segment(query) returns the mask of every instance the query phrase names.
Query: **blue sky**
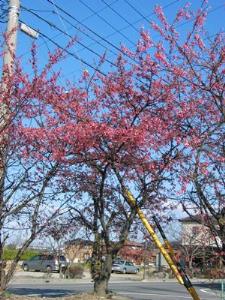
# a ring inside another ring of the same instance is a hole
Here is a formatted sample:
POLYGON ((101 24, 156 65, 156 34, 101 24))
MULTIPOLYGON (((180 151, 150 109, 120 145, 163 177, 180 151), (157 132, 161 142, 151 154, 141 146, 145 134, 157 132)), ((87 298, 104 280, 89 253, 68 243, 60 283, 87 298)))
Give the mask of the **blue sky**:
MULTIPOLYGON (((70 51, 78 58, 76 59, 69 55, 64 62, 59 65, 62 72, 62 76, 61 83, 68 79, 75 82, 82 70, 87 69, 90 73, 93 71, 91 67, 86 65, 96 66, 100 56, 106 51, 108 60, 113 62, 118 52, 115 47, 120 47, 121 42, 130 48, 134 47, 139 35, 140 28, 149 29, 149 25, 148 20, 154 20, 153 10, 155 5, 158 4, 165 8, 165 13, 170 20, 172 20, 178 8, 183 5, 188 1, 178 0, 91 0, 51 0, 52 4, 47 0, 38 0, 34 1, 26 0, 21 0, 21 4, 20 19, 28 25, 38 30, 49 38, 38 37, 37 41, 40 66, 46 62, 48 50, 53 50, 56 46, 47 39, 50 38, 56 43, 63 47, 69 42, 69 36, 77 36, 78 41, 70 51), (45 20, 56 26, 66 34, 59 31, 45 22, 45 20), (69 13, 74 19, 62 12, 61 8, 69 13), (25 9, 32 10, 33 14, 25 9), (55 5, 59 5, 58 9, 55 5)), ((224 28, 224 13, 225 11, 224 0, 209 0, 210 11, 207 22, 207 29, 211 35, 224 28)), ((27 61, 29 57, 29 50, 31 46, 32 39, 19 31, 18 36, 17 53, 28 72, 27 61)), ((191 2, 194 9, 198 9, 203 1, 196 0, 191 2)), ((186 24, 178 29, 184 33, 188 30, 190 24, 186 24)), ((5 24, 0 24, 0 30, 4 32, 5 24)), ((103 68, 106 71, 110 68, 107 62, 103 68)))

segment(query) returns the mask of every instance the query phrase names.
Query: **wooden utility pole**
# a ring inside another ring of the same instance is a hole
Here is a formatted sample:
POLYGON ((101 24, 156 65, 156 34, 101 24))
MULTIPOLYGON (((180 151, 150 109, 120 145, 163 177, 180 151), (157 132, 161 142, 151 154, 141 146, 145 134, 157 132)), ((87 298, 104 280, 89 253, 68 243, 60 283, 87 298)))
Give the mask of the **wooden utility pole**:
MULTIPOLYGON (((4 50, 3 63, 2 85, 1 87, 3 95, 6 89, 6 85, 4 81, 4 77, 12 74, 14 66, 14 62, 16 49, 16 44, 19 15, 20 0, 9 0, 9 7, 8 20, 6 34, 6 38, 4 50)), ((0 142, 1 151, 0 155, 2 155, 2 147, 4 147, 3 139, 2 134, 7 124, 8 116, 8 110, 9 110, 4 100, 5 99, 1 99, 3 100, 0 107, 0 135, 1 133, 0 142)), ((2 177, 2 170, 0 170, 0 180, 2 177)))
POLYGON ((9 0, 9 5, 8 20, 6 34, 6 39, 4 51, 3 62, 3 68, 2 81, 1 92, 2 102, 0 102, 0 291, 4 286, 5 281, 4 270, 5 264, 3 260, 3 256, 4 238, 2 235, 2 231, 4 222, 3 214, 4 206, 4 189, 5 169, 7 146, 8 135, 5 131, 10 118, 9 113, 9 108, 4 98, 3 99, 7 87, 4 78, 8 76, 12 75, 14 67, 14 63, 16 48, 16 44, 19 15, 20 0, 9 0))
POLYGON ((16 48, 17 33, 19 16, 20 0, 9 0, 9 7, 8 20, 6 33, 7 39, 4 56, 3 59, 3 66, 7 68, 10 73, 13 71, 13 65, 15 56, 16 48))

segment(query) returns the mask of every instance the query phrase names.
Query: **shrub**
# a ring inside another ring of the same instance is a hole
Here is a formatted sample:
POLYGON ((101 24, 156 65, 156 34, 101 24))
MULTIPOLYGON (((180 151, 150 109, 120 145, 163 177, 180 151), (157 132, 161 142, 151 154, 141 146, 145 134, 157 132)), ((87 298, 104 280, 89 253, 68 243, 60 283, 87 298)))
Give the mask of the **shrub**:
POLYGON ((70 278, 81 278, 83 277, 84 267, 82 265, 78 264, 71 264, 68 268, 66 274, 67 272, 67 276, 70 278))
POLYGON ((212 279, 220 279, 225 277, 225 269, 221 268, 213 268, 211 269, 206 270, 204 271, 206 272, 202 273, 205 278, 212 279))

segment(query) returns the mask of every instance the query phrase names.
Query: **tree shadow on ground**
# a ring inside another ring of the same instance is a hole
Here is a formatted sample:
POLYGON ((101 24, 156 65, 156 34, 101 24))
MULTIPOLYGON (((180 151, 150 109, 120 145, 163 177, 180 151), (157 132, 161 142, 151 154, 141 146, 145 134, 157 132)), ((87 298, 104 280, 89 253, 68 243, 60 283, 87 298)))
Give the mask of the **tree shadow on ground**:
POLYGON ((218 291, 218 293, 221 289, 221 283, 219 282, 201 282, 197 283, 194 283, 195 288, 196 287, 203 288, 208 288, 214 291, 218 291))
POLYGON ((29 296, 46 297, 50 298, 61 297, 67 296, 76 295, 80 293, 70 289, 47 289, 31 288, 11 288, 7 290, 13 294, 21 296, 29 296))

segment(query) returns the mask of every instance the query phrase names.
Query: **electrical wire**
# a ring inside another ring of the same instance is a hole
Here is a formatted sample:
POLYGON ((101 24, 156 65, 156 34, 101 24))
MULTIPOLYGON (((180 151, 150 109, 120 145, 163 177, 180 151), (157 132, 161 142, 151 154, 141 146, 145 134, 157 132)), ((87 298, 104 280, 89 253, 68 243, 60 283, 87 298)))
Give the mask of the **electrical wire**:
MULTIPOLYGON (((87 20, 96 15, 96 14, 101 12, 107 8, 107 6, 104 6, 104 7, 95 12, 81 20, 83 22, 87 20)), ((112 5, 119 1, 120 0, 115 0, 111 2, 110 5, 112 5)))
MULTIPOLYGON (((84 24, 61 7, 53 2, 52 0, 45 0, 47 1, 53 5, 59 10, 66 15, 75 21, 79 24, 80 24, 85 28, 95 35, 97 36, 105 42, 109 44, 118 51, 136 63, 139 63, 134 59, 132 58, 120 48, 118 47, 108 40, 106 39, 110 36, 116 32, 118 32, 117 28, 116 31, 113 33, 105 37, 105 38, 100 35, 91 29, 91 28, 84 24)), ((177 0, 173 1, 162 7, 165 9, 170 6, 179 1, 180 0, 177 0)), ((61 15, 60 14, 61 19, 62 17, 64 21, 68 22, 71 26, 76 28, 77 30, 77 27, 70 22, 61 15)), ((87 46, 89 47, 95 44, 96 43, 92 43, 87 46)), ((153 15, 154 15, 154 12, 153 12, 148 16, 153 15)), ((96 12, 95 14, 99 16, 98 12, 97 14, 96 12)), ((111 4, 111 5, 115 3, 116 1, 112 3, 111 4)), ((139 22, 139 20, 134 23, 134 24, 138 22, 139 22)), ((142 83, 144 83, 140 80, 137 81, 139 81, 142 83)), ((130 26, 126 26, 127 29, 130 26)), ((71 74, 75 73, 73 72, 69 73, 71 74)), ((99 44, 102 45, 98 41, 99 44)), ((78 51, 82 51, 82 49, 78 51)), ((83 30, 82 33, 84 34, 83 30)), ((112 52, 112 51, 113 50, 109 51, 112 52)), ((92 39, 94 40, 93 37, 92 39)), ((108 49, 107 47, 106 49, 108 49)))
POLYGON ((149 23, 149 19, 146 17, 138 10, 127 0, 122 0, 130 7, 140 16, 141 16, 142 20, 143 19, 148 23, 149 23))
MULTIPOLYGON (((89 30, 89 31, 97 36, 105 42, 106 42, 109 44, 118 51, 123 52, 121 53, 125 54, 123 51, 112 43, 107 40, 91 29, 80 21, 79 21, 74 17, 63 9, 57 5, 55 4, 56 7, 61 11, 80 24, 89 30)), ((77 60, 81 61, 81 57, 80 59, 75 53, 70 52, 70 55, 74 56, 75 55, 77 60)), ((174 1, 164 6, 164 8, 169 6, 179 1, 179 0, 178 1, 174 1)), ((90 66, 92 69, 96 70, 96 68, 90 65, 90 64, 83 60, 85 64, 86 65, 90 66)), ((210 11, 209 13, 218 9, 222 7, 220 6, 210 11)), ((50 38, 45 35, 45 36, 50 42, 54 41, 50 38)), ((59 45, 60 49, 65 49, 57 43, 53 43, 53 44, 57 45, 55 44, 59 45)), ((77 27, 70 22, 71 26, 71 27, 75 27, 77 29, 79 28, 77 27)), ((61 30, 60 29, 60 34, 65 34, 65 32, 61 30)), ((46 0, 49 2, 53 4, 54 6, 54 3, 50 0, 46 0)), ((90 37, 90 35, 87 35, 91 38, 94 40, 93 37, 90 37)), ((69 21, 64 18, 65 21, 69 22, 69 21)), ((85 44, 83 48, 87 48, 85 44)), ((82 30, 81 32, 84 34, 85 34, 82 30)), ((101 43, 100 45, 103 47, 104 47, 101 43)), ((99 56, 99 54, 93 53, 99 56)), ((72 37, 69 34, 70 38, 72 37)), ((39 15, 37 16, 41 18, 39 15)), ((42 18, 45 22, 44 18, 42 18)), ((111 64, 112 64, 111 60, 110 63, 111 64)), ((116 1, 112 2, 115 3, 116 1)), ((109 50, 108 48, 105 49, 109 50)), ((152 13, 153 15, 155 14, 153 13, 152 13)), ((52 25, 51 23, 50 27, 52 25)), ((112 53, 115 54, 115 53, 116 52, 112 53)), ((128 57, 130 58, 129 55, 128 57)), ((127 0, 123 0, 125 1, 127 0)), ((2 0, 1 2, 3 2, 2 0)), ((53 13, 55 13, 54 11, 53 13)), ((127 27, 129 27, 128 25, 127 27)), ((61 17, 62 19, 62 16, 61 17)))
MULTIPOLYGON (((46 38, 50 41, 68 54, 71 55, 82 63, 90 67, 96 71, 97 71, 103 75, 106 76, 106 74, 92 66, 92 65, 88 63, 84 60, 82 59, 74 53, 67 50, 54 41, 46 35, 42 33, 39 30, 39 32, 42 36, 46 38)), ((49 21, 46 20, 34 12, 31 11, 27 8, 21 5, 21 9, 22 8, 27 11, 34 15, 38 18, 47 23, 49 26, 54 28, 72 39, 73 37, 69 34, 65 32, 59 28, 54 24, 49 21)), ((93 50, 88 47, 87 47, 82 43, 78 41, 77 42, 88 50, 96 55, 97 55, 101 60, 102 56, 93 50)), ((117 65, 113 62, 107 59, 104 59, 111 65, 117 67, 117 65)), ((139 82, 142 83, 144 82, 138 79, 139 82)))
MULTIPOLYGON (((105 37, 103 37, 95 31, 86 25, 81 22, 83 22, 93 16, 98 14, 100 12, 107 8, 106 6, 99 10, 95 12, 91 15, 85 18, 80 21, 73 16, 61 7, 59 5, 55 4, 55 7, 62 12, 68 16, 82 26, 108 44, 118 51, 130 58, 130 56, 129 56, 122 51, 122 49, 118 47, 107 39, 114 34, 119 31, 117 29, 115 33, 115 31, 109 35, 105 37)), ((80 29, 64 18, 61 16, 62 19, 72 26, 68 28, 74 28, 78 30, 87 36, 87 33, 85 33, 80 29)), ((92 37, 91 38, 89 34, 88 37, 95 41, 92 43, 87 45, 89 48, 97 43, 103 47, 105 47, 97 41, 92 37)), ((170 6, 179 1, 180 0, 176 0, 171 2, 164 6, 162 7, 165 9, 170 6)), ((55 38, 59 37, 59 36, 63 33, 59 33, 52 38, 55 38)), ((119 0, 116 0, 112 2, 109 4, 111 5, 117 2, 119 0)), ((53 5, 54 5, 54 3, 50 0, 45 0, 47 1, 53 5)), ((30 51, 26 52, 19 57, 21 57, 27 54, 30 51)), ((76 52, 79 52, 85 49, 85 47, 83 48, 76 52)), ((104 48, 111 52, 113 51, 109 49, 111 48, 104 48)), ((140 19, 133 23, 135 24, 141 20, 142 19, 140 19)), ((130 27, 128 26, 125 27, 120 29, 121 30, 130 27)), ((52 13, 56 13, 53 10, 52 13)), ((154 13, 150 14, 154 16, 154 13)), ((43 45, 41 43, 41 45, 39 47, 43 45)), ((115 55, 115 51, 113 54, 115 55)), ((2 0, 0 0, 0 1, 4 1, 2 0)))
MULTIPOLYGON (((55 3, 56 8, 72 19, 86 29, 90 32, 95 35, 106 43, 113 47, 114 48, 118 51, 121 51, 121 49, 108 40, 86 25, 73 16, 65 10, 57 5, 55 3)), ((102 44, 98 43, 100 42, 96 40, 88 34, 81 30, 80 28, 73 24, 62 16, 62 15, 59 16, 66 22, 71 25, 71 27, 75 28, 76 29, 93 40, 97 43, 104 47, 102 44)), ((110 49, 105 47, 108 51, 110 49)), ((48 0, 47 0, 47 1, 51 2, 48 0)), ((114 54, 116 54, 115 51, 114 54)), ((90 46, 89 44, 88 46, 90 46)))
POLYGON ((48 13, 52 13, 52 10, 47 10, 37 9, 33 9, 31 8, 29 9, 35 12, 41 12, 48 13))
MULTIPOLYGON (((111 42, 97 33, 87 26, 73 16, 64 9, 60 7, 57 5, 58 10, 59 10, 63 13, 69 17, 73 20, 80 24, 89 31, 97 36, 105 42, 109 44, 118 51, 125 55, 126 56, 130 59, 137 63, 137 61, 136 61, 128 55, 120 48, 119 48, 111 42)), ((221 5, 209 11, 209 14, 221 8, 224 5, 221 5)), ((64 21, 69 23, 72 26, 77 29, 79 29, 78 28, 65 18, 61 15, 60 15, 64 20, 64 21)), ((164 9, 179 1, 180 0, 177 1, 177 0, 170 3, 163 7, 164 9)), ((176 27, 181 26, 187 23, 193 21, 191 20, 188 21, 183 23, 176 27)), ((88 34, 88 37, 89 37, 94 40, 95 39, 88 34)), ((83 34, 87 35, 87 34, 80 30, 83 34)), ((104 47, 104 46, 97 41, 100 45, 104 47)), ((112 51, 107 48, 105 49, 109 50, 111 53, 112 51)), ((51 0, 47 0, 47 1, 51 3, 51 0)), ((154 16, 154 12, 150 14, 154 16)), ((87 46, 90 46, 94 44, 91 44, 87 46)), ((82 49, 78 51, 82 51, 82 49)), ((112 53, 115 54, 115 52, 112 53)), ((123 0, 125 1, 127 0, 123 0)))
MULTIPOLYGON (((94 41, 101 46, 106 50, 110 52, 115 55, 117 55, 117 53, 112 50, 101 43, 100 42, 100 41, 94 38, 88 33, 84 31, 83 30, 72 23, 64 17, 61 15, 60 14, 61 19, 67 23, 72 27, 87 37, 94 41)), ((118 51, 122 50, 118 47, 114 45, 106 39, 105 39, 96 33, 88 27, 85 25, 81 23, 83 27, 87 28, 90 32, 92 32, 105 42, 112 46, 112 47, 116 48, 117 52, 118 51)), ((83 49, 76 51, 79 52, 86 48, 83 48, 83 49)), ((74 19, 76 20, 75 17, 74 19)), ((66 15, 66 12, 65 13, 66 15)))
MULTIPOLYGON (((180 1, 181 0, 175 0, 169 3, 164 6, 162 6, 162 9, 165 10, 167 8, 180 1)), ((132 23, 135 24, 136 24, 144 19, 143 18, 142 16, 141 18, 137 20, 134 22, 132 23)), ((146 16, 145 18, 148 18, 155 15, 155 14, 153 11, 152 13, 146 16)), ((121 31, 122 31, 130 27, 129 25, 126 26, 119 29, 121 31)), ((116 32, 113 33, 107 36, 107 38, 115 34, 116 32)), ((149 20, 148 21, 149 23, 149 20)))
MULTIPOLYGON (((114 30, 114 33, 117 33, 124 37, 130 44, 135 45, 135 43, 128 38, 128 37, 115 27, 103 17, 101 15, 97 14, 96 15, 103 21, 114 30)), ((94 12, 94 10, 82 0, 79 0, 83 5, 91 11, 94 12)), ((52 1, 50 0, 46 0, 50 2, 52 1)))
MULTIPOLYGON (((66 32, 61 29, 57 26, 51 22, 45 19, 29 9, 22 5, 21 4, 21 8, 32 14, 47 24, 51 27, 57 30, 71 39, 73 39, 73 36, 66 32)), ((84 44, 78 40, 76 40, 76 42, 89 51, 97 56, 101 59, 102 57, 102 55, 98 53, 84 44)), ((106 58, 105 61, 106 61, 110 64, 116 66, 115 63, 114 63, 106 58)), ((81 59, 80 60, 81 62, 81 59)))
MULTIPOLYGON (((100 9, 94 13, 82 19, 81 22, 83 22, 89 19, 98 13, 101 12, 107 8, 105 5, 104 7, 100 9)), ((59 33, 55 35, 51 38, 56 38, 60 36, 63 33, 59 33)), ((21 55, 19 56, 22 57, 29 53, 31 51, 27 51, 21 55)), ((119 1, 120 0, 115 0, 110 3, 111 4, 113 4, 119 1)), ((43 45, 45 44, 43 42, 42 44, 38 46, 38 48, 42 46, 43 45)), ((30 9, 30 10, 35 11, 40 11, 35 9, 30 9)), ((0 2, 2 2, 5 0, 0 0, 0 2)), ((55 12, 51 10, 51 13, 53 13, 55 12)), ((70 29, 72 28, 67 28, 70 29)), ((51 4, 53 4, 52 2, 51 4)), ((90 46, 89 44, 88 46, 90 46)))
POLYGON ((125 18, 110 5, 108 4, 107 3, 105 0, 101 0, 104 4, 108 6, 110 10, 111 10, 118 16, 126 23, 130 26, 129 27, 133 28, 135 31, 139 33, 139 29, 138 31, 137 28, 125 18))
MULTIPOLYGON (((106 74, 102 71, 98 69, 83 59, 79 57, 74 53, 63 47, 57 43, 57 42, 40 31, 39 30, 39 34, 46 39, 56 46, 58 48, 62 50, 66 53, 72 57, 76 60, 80 61, 81 62, 85 65, 89 67, 95 71, 103 75, 104 76, 106 76, 106 74)), ((21 21, 22 23, 22 20, 21 21)))
MULTIPOLYGON (((64 28, 64 29, 68 36, 69 36, 69 34, 66 26, 63 19, 62 18, 57 8, 54 0, 52 0, 54 7, 54 11, 57 15, 59 20, 60 20, 61 23, 64 28)), ((84 68, 84 66, 82 65, 83 70, 84 68)), ((84 50, 84 47, 83 48, 84 50)))
MULTIPOLYGON (((58 5, 55 4, 56 8, 76 22, 101 39, 115 49, 124 55, 131 59, 131 57, 125 53, 122 49, 118 47, 114 44, 107 39, 119 31, 117 29, 115 33, 115 31, 111 34, 104 37, 99 34, 86 25, 81 22, 83 21, 80 21, 69 13, 64 9, 58 5)), ((179 1, 180 0, 175 0, 164 6, 163 5, 163 9, 165 9, 170 6, 179 1)), ((92 43, 87 46, 89 47, 95 45, 95 43, 92 43)), ((47 1, 53 5, 52 0, 45 0, 47 1)), ((122 30, 129 27, 130 26, 126 26, 119 30, 122 30)), ((143 19, 140 19, 133 23, 135 24, 141 20, 143 19)), ((64 18, 65 22, 69 22, 68 20, 64 18)), ((154 12, 149 15, 149 16, 154 15, 154 12)), ((63 18, 62 16, 61 14, 61 18, 63 18)), ((80 52, 82 49, 78 51, 80 52)), ((93 37, 92 39, 94 40, 93 37)), ((72 24, 71 26, 73 26, 72 24)), ((133 58, 132 60, 134 60, 133 58)), ((114 2, 113 3, 114 5, 114 2)), ((99 44, 99 41, 98 42, 99 44)))
MULTIPOLYGON (((43 37, 47 39, 56 46, 71 56, 75 57, 74 58, 87 66, 88 66, 97 72, 101 73, 102 75, 106 76, 106 74, 98 69, 94 67, 89 63, 86 61, 82 59, 75 53, 72 52, 67 50, 68 49, 64 48, 56 42, 51 38, 50 38, 45 34, 39 31, 39 34, 43 37)), ((21 4, 21 8, 28 12, 29 12, 46 23, 51 27, 52 27, 72 39, 73 37, 69 34, 65 32, 58 27, 54 24, 52 22, 48 21, 29 9, 22 5, 21 4)), ((96 55, 100 58, 102 58, 102 56, 98 53, 88 47, 87 47, 82 43, 78 41, 77 42, 88 50, 96 55)), ((108 59, 104 59, 113 66, 117 67, 117 65, 111 61, 108 60, 108 59)), ((140 80, 137 81, 139 81, 142 83, 144 83, 140 80)))
POLYGON ((55 12, 57 15, 61 23, 64 28, 65 31, 68 35, 68 31, 66 26, 62 18, 61 19, 61 15, 59 13, 54 0, 52 0, 54 7, 55 12))

